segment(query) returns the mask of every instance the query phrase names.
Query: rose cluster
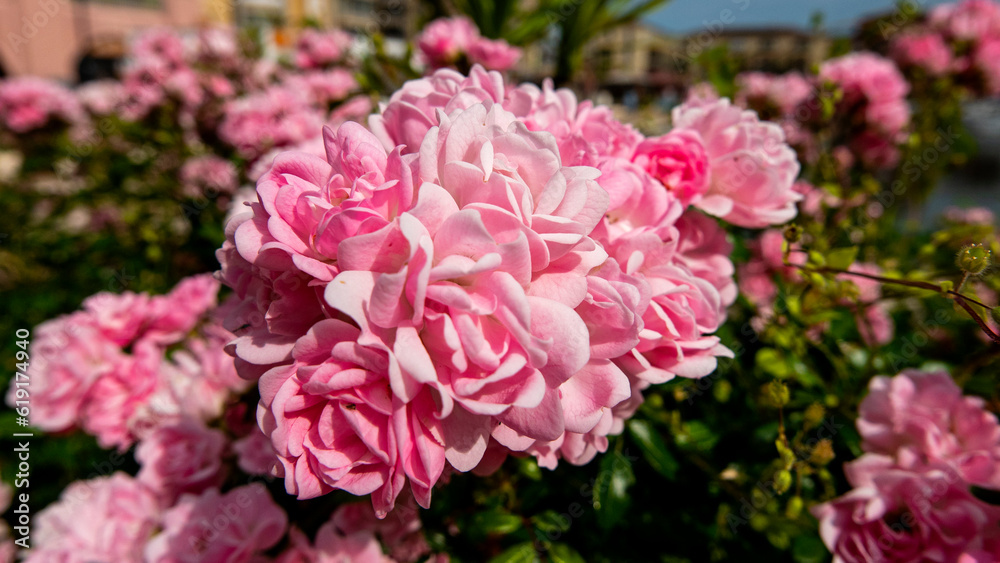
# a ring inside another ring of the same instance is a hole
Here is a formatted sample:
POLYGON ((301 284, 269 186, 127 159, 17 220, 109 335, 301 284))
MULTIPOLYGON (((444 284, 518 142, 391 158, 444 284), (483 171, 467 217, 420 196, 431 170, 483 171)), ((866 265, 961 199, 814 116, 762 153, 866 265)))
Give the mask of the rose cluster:
MULTIPOLYGON (((220 320, 226 309, 215 307, 220 284, 208 274, 185 279, 168 295, 152 296, 142 293, 101 293, 84 300, 83 310, 40 324, 30 350, 29 376, 32 382, 32 424, 50 433, 79 428, 95 436, 101 446, 125 449, 157 428, 187 419, 207 422, 221 415, 229 393, 246 389, 223 348, 233 335, 221 327, 220 320)), ((9 388, 8 402, 14 405, 16 388, 9 388)))
POLYGON ((51 125, 56 126, 74 125, 86 120, 82 105, 73 92, 52 81, 35 77, 19 77, 0 82, 0 131, 5 129, 16 134, 24 134, 51 125))
MULTIPOLYGON (((62 561, 81 563, 89 561, 242 563, 272 561, 263 554, 284 547, 273 561, 287 563, 322 560, 416 561, 429 553, 411 496, 403 500, 404 509, 380 522, 368 506, 342 505, 311 543, 298 529, 288 529, 288 518, 256 475, 268 480, 277 462, 271 443, 258 427, 242 396, 248 383, 236 375, 232 357, 224 349, 233 336, 217 323, 231 306, 214 306, 219 284, 210 274, 184 279, 173 292, 159 297, 133 293, 95 295, 84 302, 84 310, 40 325, 31 349, 32 425, 54 433, 79 427, 96 436, 102 447, 119 446, 93 479, 71 483, 59 501, 45 508, 38 516, 30 549, 21 553, 26 562, 62 561), (136 441, 134 455, 140 469, 135 477, 111 470, 122 462, 124 450, 136 441), (392 559, 383 556, 379 540, 392 547, 392 559)), ((13 561, 15 547, 6 526, 0 532, 0 561, 13 561)), ((10 488, 0 486, 0 508, 10 505, 10 488)), ((9 400, 13 402, 17 387, 12 385, 9 400)))
MULTIPOLYGON (((353 97, 360 89, 345 54, 353 39, 344 31, 325 33, 309 30, 303 32, 293 54, 294 64, 277 65, 273 61, 252 57, 233 29, 206 28, 193 35, 170 29, 151 29, 136 37, 120 80, 104 80, 86 84, 72 91, 46 78, 19 78, 0 81, 0 128, 18 136, 37 130, 58 131, 73 125, 73 140, 82 144, 81 156, 87 156, 94 145, 106 142, 108 136, 118 131, 117 119, 160 127, 168 120, 182 131, 184 144, 199 162, 195 167, 208 166, 203 156, 251 161, 273 149, 294 147, 311 140, 325 123, 337 123, 348 117, 364 117, 371 109, 366 97, 360 105, 353 97)), ((221 163, 210 174, 225 172, 221 163)), ((187 191, 197 191, 205 186, 195 186, 187 191)), ((187 187, 195 184, 182 177, 187 187)), ((224 193, 232 183, 226 180, 224 193)))
POLYGON ((448 68, 402 86, 369 121, 370 129, 351 121, 325 134, 325 159, 308 153, 281 153, 257 184, 257 199, 227 226, 227 241, 219 252, 223 278, 241 300, 226 323, 238 336, 231 347, 241 376, 260 381, 258 420, 276 450, 288 492, 307 499, 337 489, 371 497, 378 515, 388 514, 407 482, 418 504, 428 507, 433 487, 446 470, 490 472, 510 453, 536 456, 543 466, 590 461, 642 402, 641 389, 677 376, 702 377, 715 370, 717 357, 732 355, 713 335, 737 295, 725 232, 707 213, 744 227, 763 227, 792 219, 800 195, 791 189, 799 167, 779 128, 725 101, 677 108, 671 133, 649 139, 615 119, 609 109, 578 101, 569 90, 506 85, 501 75, 475 66, 467 77, 448 68))
POLYGON ((521 57, 521 49, 512 46, 502 39, 489 39, 481 36, 475 24, 465 16, 449 18, 441 18, 428 23, 417 39, 417 46, 424 63, 434 69, 459 65, 465 66, 475 64, 481 65, 489 70, 504 71, 513 67, 521 57))
POLYGON ((342 30, 323 31, 315 29, 305 29, 300 34, 296 42, 293 57, 293 61, 296 67, 303 70, 316 69, 328 69, 344 62, 348 55, 353 42, 353 37, 348 33, 342 30))
POLYGON ((274 501, 263 483, 250 483, 223 492, 216 486, 197 493, 184 493, 176 501, 165 502, 140 479, 119 473, 74 483, 65 489, 60 499, 39 513, 30 548, 22 553, 25 563, 111 561, 119 563, 293 563, 326 561, 407 562, 420 560, 430 552, 413 509, 392 520, 380 522, 349 504, 341 506, 319 530, 313 542, 294 526, 290 528, 288 516, 274 501), (393 546, 392 557, 384 555, 380 541, 393 546))
POLYGON ((848 133, 849 141, 847 146, 853 156, 872 168, 892 168, 900 159, 898 146, 905 140, 905 132, 910 120, 910 111, 906 97, 909 90, 909 85, 893 62, 873 53, 858 52, 825 61, 819 68, 819 79, 837 86, 844 96, 838 103, 837 112, 841 115, 857 115, 861 117, 860 122, 848 133))
POLYGON ((794 72, 778 75, 760 72, 747 72, 737 76, 737 102, 781 124, 789 141, 805 162, 816 163, 825 149, 832 153, 841 169, 850 169, 856 162, 871 170, 890 169, 899 161, 899 146, 905 139, 905 134, 910 121, 910 111, 906 97, 910 86, 892 61, 870 52, 857 52, 827 60, 819 68, 817 76, 807 76, 794 72), (816 133, 818 129, 824 131, 832 145, 829 149, 820 148, 816 133), (823 116, 824 96, 837 101, 831 116, 823 116), (835 95, 830 92, 831 87, 840 92, 835 95))
POLYGON ((857 427, 865 454, 844 468, 853 490, 845 495, 813 508, 813 513, 820 521, 820 534, 839 562, 881 561, 996 561, 1000 555, 1000 508, 980 500, 969 491, 972 485, 997 490, 1000 486, 1000 426, 995 415, 987 411, 981 398, 965 396, 947 373, 909 370, 892 377, 878 376, 871 381, 869 395, 862 401, 857 427))
POLYGON ((893 58, 905 69, 931 78, 950 77, 976 95, 993 96, 1000 94, 1000 14, 1000 4, 990 0, 964 0, 956 3, 943 4, 932 9, 924 23, 910 27, 893 37, 890 49, 893 58))

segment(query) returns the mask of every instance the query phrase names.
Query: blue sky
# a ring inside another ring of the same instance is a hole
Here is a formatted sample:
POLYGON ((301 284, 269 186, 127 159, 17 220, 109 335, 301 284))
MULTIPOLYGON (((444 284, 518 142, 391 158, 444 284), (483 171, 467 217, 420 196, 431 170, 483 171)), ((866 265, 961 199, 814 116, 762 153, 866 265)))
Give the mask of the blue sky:
MULTIPOLYGON (((725 26, 730 28, 774 26, 808 27, 811 15, 817 11, 824 12, 826 29, 836 32, 849 31, 860 18, 894 9, 896 0, 672 0, 669 4, 646 18, 648 22, 666 31, 682 33, 699 31, 712 23, 720 20, 724 10, 730 10, 733 15, 725 17, 732 22, 725 26)), ((953 0, 912 0, 924 9, 953 0)))

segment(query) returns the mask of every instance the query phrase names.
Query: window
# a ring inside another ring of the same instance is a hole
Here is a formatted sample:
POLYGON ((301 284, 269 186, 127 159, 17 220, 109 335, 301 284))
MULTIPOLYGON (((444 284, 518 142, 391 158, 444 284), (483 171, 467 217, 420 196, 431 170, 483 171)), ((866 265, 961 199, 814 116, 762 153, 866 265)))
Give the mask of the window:
POLYGON ((350 14, 360 16, 370 16, 375 10, 374 2, 367 0, 347 0, 344 4, 345 11, 350 14))

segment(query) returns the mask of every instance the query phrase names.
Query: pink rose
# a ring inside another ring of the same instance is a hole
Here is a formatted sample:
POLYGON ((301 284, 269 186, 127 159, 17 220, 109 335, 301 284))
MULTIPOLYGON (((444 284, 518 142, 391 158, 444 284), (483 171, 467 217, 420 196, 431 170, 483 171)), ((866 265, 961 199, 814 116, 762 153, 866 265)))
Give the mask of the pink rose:
POLYGON ((53 561, 69 563, 86 563, 92 561, 112 561, 126 563, 143 563, 143 548, 157 529, 160 508, 153 493, 137 480, 119 472, 110 476, 72 483, 62 493, 59 501, 48 506, 38 514, 32 536, 31 549, 24 551, 25 562, 38 563, 53 561))
POLYGON ((676 130, 659 137, 646 139, 638 145, 631 160, 642 167, 677 197, 684 206, 695 204, 701 200, 709 186, 708 158, 700 137, 697 133, 689 130, 676 130))
POLYGON ((869 394, 860 405, 860 417, 857 424, 866 451, 895 457, 903 464, 943 464, 959 474, 965 481, 982 486, 994 488, 1000 487, 1000 425, 994 415, 986 410, 982 398, 964 396, 948 374, 943 372, 930 373, 908 370, 892 378, 880 376, 871 381, 869 394))
POLYGON ((270 475, 278 461, 274 450, 268 437, 262 433, 258 427, 254 426, 249 435, 233 441, 232 448, 237 457, 237 466, 245 473, 252 475, 270 475))
POLYGON ((0 125, 18 134, 40 129, 48 125, 72 125, 84 120, 83 108, 72 92, 55 82, 37 77, 17 77, 0 81, 0 125))
POLYGON ((285 84, 290 87, 305 92, 313 105, 320 108, 327 108, 332 104, 343 100, 352 92, 360 88, 352 73, 345 69, 337 68, 325 71, 315 71, 300 75, 292 75, 285 80, 285 84))
POLYGON ((222 195, 232 194, 237 188, 238 178, 238 171, 232 162, 213 155, 205 155, 186 160, 180 171, 180 178, 183 188, 183 195, 192 198, 214 199, 222 195))
POLYGON ((276 85, 250 95, 227 102, 224 118, 218 129, 219 139, 238 150, 243 157, 252 160, 276 147, 290 147, 311 138, 322 126, 324 117, 323 113, 309 105, 307 97, 309 93, 283 85, 276 85))
MULTIPOLYGON (((230 392, 242 392, 247 384, 237 377, 232 359, 222 348, 234 336, 217 324, 227 308, 214 309, 219 284, 210 274, 184 279, 169 295, 152 297, 145 294, 98 294, 84 301, 84 310, 40 325, 32 349, 33 424, 54 432, 78 427, 95 436, 103 447, 116 446, 123 449, 159 425, 174 422, 186 415, 203 421, 218 417, 230 392), (167 356, 168 346, 173 353, 167 356)), ((9 401, 16 400, 16 384, 9 391, 9 401)))
POLYGON ((426 505, 429 501, 430 489, 440 476, 445 463, 444 452, 436 437, 441 435, 440 423, 433 415, 435 408, 428 392, 406 404, 392 396, 388 388, 385 355, 362 347, 357 343, 361 332, 341 321, 329 319, 318 323, 295 345, 292 365, 273 368, 260 380, 261 404, 258 415, 261 428, 270 438, 279 461, 278 475, 285 477, 286 489, 300 498, 309 498, 324 494, 336 488, 358 495, 372 494, 372 503, 381 516, 389 513, 408 475, 415 493, 426 505))
POLYGON ((177 504, 162 515, 162 531, 146 544, 143 561, 150 563, 249 563, 258 555, 277 544, 285 534, 288 523, 286 514, 274 503, 263 484, 253 483, 222 494, 216 489, 210 489, 200 495, 183 495, 177 504))
POLYGON ((427 24, 417 39, 417 46, 428 64, 434 68, 446 67, 455 64, 460 56, 467 53, 472 45, 481 39, 477 28, 473 22, 466 17, 455 17, 451 18, 439 18, 427 24))
MULTIPOLYGON (((27 374, 31 385, 31 420, 33 425, 48 432, 57 432, 70 429, 79 423, 79 417, 88 393, 94 382, 115 370, 118 365, 127 360, 118 347, 91 324, 88 316, 82 312, 48 321, 37 327, 29 352, 31 360, 27 374)), ((15 406, 17 385, 15 380, 8 391, 7 401, 10 406, 15 406)))
POLYGON ((419 507, 410 495, 400 501, 394 510, 384 519, 378 519, 368 504, 362 502, 341 505, 334 513, 329 524, 348 537, 363 533, 373 533, 388 549, 392 559, 400 563, 411 563, 420 560, 431 552, 431 548, 427 543, 419 516, 419 507))
POLYGON ((985 93, 988 95, 993 96, 1000 94, 1000 36, 996 37, 989 37, 979 44, 975 49, 972 56, 973 64, 982 76, 983 80, 985 93))
POLYGON ((472 63, 479 64, 490 70, 504 71, 513 67, 520 58, 522 53, 521 49, 512 46, 504 40, 492 40, 480 37, 467 46, 468 57, 472 63))
POLYGON ((325 68, 342 60, 345 56, 353 40, 350 34, 340 30, 324 31, 313 29, 306 29, 301 32, 295 46, 294 62, 299 69, 307 69, 325 68))
POLYGON ((166 504, 172 504, 177 497, 184 493, 200 493, 208 488, 221 485, 224 475, 222 464, 222 457, 226 442, 225 436, 220 430, 206 428, 202 423, 190 420, 184 420, 175 424, 161 426, 140 442, 135 455, 141 467, 137 478, 160 496, 166 504))
POLYGON ((966 556, 989 553, 994 561, 1000 554, 1000 510, 971 496, 962 480, 946 469, 931 467, 917 472, 894 467, 891 459, 875 454, 867 454, 850 464, 847 470, 850 482, 857 488, 843 496, 813 508, 812 512, 820 521, 820 535, 837 560, 844 563, 890 561, 967 561, 966 556))
POLYGON ((165 27, 147 29, 137 35, 131 47, 131 55, 136 59, 161 61, 166 64, 180 66, 186 64, 186 59, 189 54, 183 40, 175 30, 165 27))
POLYGON ((778 75, 761 72, 744 72, 737 76, 738 95, 735 101, 742 106, 760 110, 771 110, 771 114, 782 116, 792 117, 799 105, 806 101, 812 96, 815 89, 812 83, 800 73, 794 72, 778 75))
POLYGON ((889 343, 892 339, 894 335, 895 325, 885 305, 880 303, 863 308, 860 315, 857 316, 857 325, 863 341, 869 346, 873 347, 889 343))
POLYGON ((216 306, 220 283, 210 274, 202 274, 183 279, 166 295, 153 297, 150 302, 150 318, 147 322, 147 329, 152 333, 151 337, 160 342, 169 341, 175 342, 180 340, 195 327, 199 320, 211 309, 216 306))
POLYGON ((368 120, 371 131, 381 142, 387 152, 400 145, 404 145, 403 153, 415 153, 419 151, 421 144, 431 127, 439 125, 438 110, 449 113, 457 109, 466 109, 474 104, 489 101, 500 104, 505 100, 506 92, 503 77, 497 72, 488 72, 480 66, 474 66, 467 77, 451 69, 441 69, 426 77, 406 82, 403 87, 392 94, 380 113, 371 115, 368 120))
POLYGON ((837 107, 844 112, 863 112, 866 128, 847 142, 851 149, 867 166, 877 169, 894 167, 899 161, 899 146, 905 139, 905 130, 910 120, 910 111, 906 97, 910 87, 893 62, 873 53, 857 52, 828 60, 821 65, 819 75, 821 80, 835 84, 843 91, 843 99, 837 107))
POLYGON ((702 140, 709 160, 710 181, 704 196, 696 205, 701 210, 741 226, 755 228, 784 223, 796 217, 795 203, 802 198, 792 188, 799 171, 799 165, 794 152, 786 143, 782 129, 773 123, 759 121, 755 113, 732 106, 727 98, 714 103, 698 107, 686 104, 673 109, 673 122, 676 129, 688 129, 698 134, 702 140))
POLYGON ((148 329, 148 316, 154 313, 149 295, 132 293, 127 291, 121 294, 115 294, 108 292, 99 293, 85 299, 82 305, 84 309, 90 316, 90 320, 103 334, 107 338, 116 345, 122 347, 126 346, 132 342, 148 329))
POLYGON ((325 68, 342 60, 345 56, 353 40, 350 34, 340 30, 324 31, 313 29, 304 29, 296 42, 294 59, 295 65, 301 69, 310 69, 325 68))
POLYGON ((1000 9, 995 2, 988 0, 964 0, 957 2, 940 5, 931 10, 928 20, 931 25, 960 41, 967 40, 976 41, 988 36, 995 36, 1000 35, 1000 9))
POLYGON ((941 76, 950 70, 954 62, 952 50, 938 33, 927 31, 926 32, 910 33, 903 34, 893 39, 891 50, 894 59, 902 65, 922 68, 928 74, 932 76, 941 76))
POLYGON ((391 563, 395 561, 383 554, 380 544, 371 532, 362 531, 344 535, 335 528, 332 522, 328 522, 317 530, 315 544, 311 544, 305 534, 294 528, 290 531, 291 546, 278 556, 275 563, 350 563, 354 562, 391 563))
POLYGON ((104 79, 84 83, 76 89, 76 95, 83 107, 92 114, 102 116, 107 116, 121 110, 125 100, 125 88, 121 82, 111 79, 104 79))
POLYGON ((609 107, 593 105, 589 100, 579 102, 573 92, 566 88, 554 89, 551 80, 545 80, 541 89, 529 82, 509 91, 504 106, 524 121, 531 131, 547 131, 555 136, 563 160, 566 165, 600 166, 603 161, 609 158, 631 159, 637 146, 643 139, 642 135, 631 126, 617 120, 609 107))

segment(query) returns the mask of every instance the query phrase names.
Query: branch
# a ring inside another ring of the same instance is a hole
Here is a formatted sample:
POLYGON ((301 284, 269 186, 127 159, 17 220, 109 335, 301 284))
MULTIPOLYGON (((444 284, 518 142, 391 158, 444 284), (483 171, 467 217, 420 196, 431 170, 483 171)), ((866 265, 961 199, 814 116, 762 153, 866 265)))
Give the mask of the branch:
POLYGON ((995 333, 972 307, 971 303, 987 309, 993 308, 974 298, 953 290, 946 290, 941 285, 930 282, 891 278, 836 268, 824 267, 814 268, 803 265, 791 263, 786 260, 786 265, 808 272, 823 274, 841 274, 860 277, 886 284, 892 284, 932 291, 949 297, 961 306, 972 318, 995 344, 1000 344, 1000 334, 995 333))

